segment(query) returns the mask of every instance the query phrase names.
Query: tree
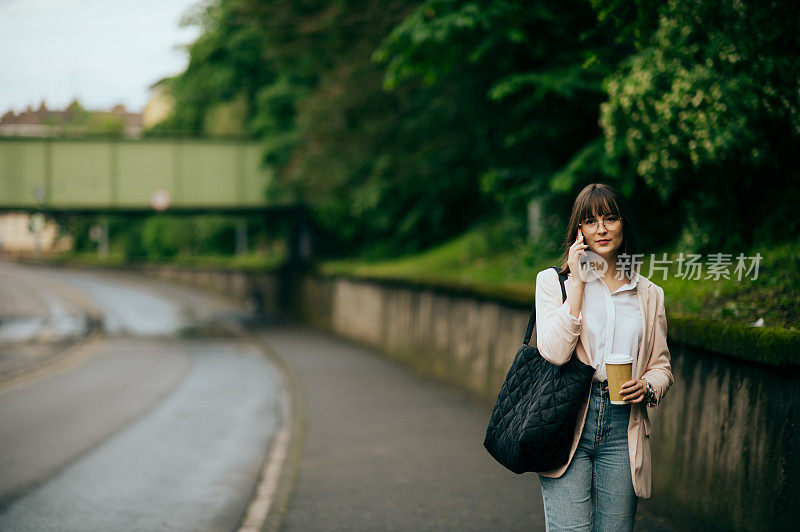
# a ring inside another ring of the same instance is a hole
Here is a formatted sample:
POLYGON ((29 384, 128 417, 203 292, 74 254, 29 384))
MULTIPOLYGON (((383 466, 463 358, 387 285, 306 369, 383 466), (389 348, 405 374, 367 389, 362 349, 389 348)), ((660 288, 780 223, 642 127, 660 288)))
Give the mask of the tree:
MULTIPOLYGON (((697 250, 750 245, 756 241, 769 242, 799 228, 793 210, 800 200, 796 187, 800 132, 800 50, 797 31, 798 11, 790 2, 734 2, 721 4, 707 0, 672 0, 662 5, 652 34, 646 30, 654 25, 650 20, 638 26, 637 47, 641 50, 627 59, 606 83, 609 99, 602 107, 601 121, 612 174, 628 182, 640 179, 657 192, 660 198, 675 205, 683 222, 682 243, 697 250)), ((616 19, 618 26, 637 27, 631 20, 616 19)))

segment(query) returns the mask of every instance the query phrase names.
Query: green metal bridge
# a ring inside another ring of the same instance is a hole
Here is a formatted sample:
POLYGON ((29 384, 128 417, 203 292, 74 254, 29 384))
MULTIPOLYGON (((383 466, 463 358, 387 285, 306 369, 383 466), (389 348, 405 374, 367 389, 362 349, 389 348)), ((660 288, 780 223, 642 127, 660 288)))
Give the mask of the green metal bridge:
POLYGON ((225 213, 230 214, 262 214, 269 217, 291 218, 294 222, 289 237, 289 262, 301 262, 310 255, 308 219, 303 205, 274 198, 272 172, 260 164, 261 149, 258 142, 192 139, 147 139, 139 140, 0 137, 0 212, 36 212, 57 217, 61 214, 116 214, 141 215, 162 212, 173 214, 225 213))

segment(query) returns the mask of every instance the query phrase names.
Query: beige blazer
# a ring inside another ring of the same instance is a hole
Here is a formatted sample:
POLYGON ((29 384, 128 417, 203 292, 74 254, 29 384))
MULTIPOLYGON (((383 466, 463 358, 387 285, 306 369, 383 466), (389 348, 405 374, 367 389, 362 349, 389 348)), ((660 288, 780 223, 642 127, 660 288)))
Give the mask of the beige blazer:
MULTIPOLYGON (((558 365, 566 363, 574 351, 581 361, 591 365, 593 360, 587 328, 583 326, 583 314, 579 323, 569 317, 569 305, 565 300, 562 304, 562 295, 557 273, 551 268, 537 274, 536 299, 536 344, 543 357, 558 365)), ((665 312, 663 289, 635 271, 638 278, 637 290, 644 332, 639 344, 635 378, 645 378, 654 386, 657 405, 674 382, 667 343, 667 324, 665 312)), ((632 479, 635 493, 639 497, 648 499, 651 495, 651 459, 649 438, 653 434, 645 403, 633 403, 628 426, 628 443, 632 479)), ((588 396, 581 407, 567 464, 559 468, 539 474, 549 477, 560 477, 568 468, 579 442, 588 409, 588 396)), ((568 294, 575 277, 571 276, 564 282, 568 294)))

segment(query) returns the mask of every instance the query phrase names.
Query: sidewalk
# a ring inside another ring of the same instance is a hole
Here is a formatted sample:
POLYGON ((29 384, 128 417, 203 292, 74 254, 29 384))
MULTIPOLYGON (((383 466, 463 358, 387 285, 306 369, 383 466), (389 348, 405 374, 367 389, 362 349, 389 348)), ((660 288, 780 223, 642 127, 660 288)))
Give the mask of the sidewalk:
MULTIPOLYGON (((490 408, 459 390, 416 375, 401 364, 381 357, 373 351, 302 325, 276 324, 259 328, 260 335, 284 359, 296 379, 305 407, 306 428, 297 479, 283 524, 287 530, 545 530, 539 481, 535 474, 514 475, 495 462, 482 446, 490 408)), ((661 530, 652 519, 638 517, 636 530, 661 530)))

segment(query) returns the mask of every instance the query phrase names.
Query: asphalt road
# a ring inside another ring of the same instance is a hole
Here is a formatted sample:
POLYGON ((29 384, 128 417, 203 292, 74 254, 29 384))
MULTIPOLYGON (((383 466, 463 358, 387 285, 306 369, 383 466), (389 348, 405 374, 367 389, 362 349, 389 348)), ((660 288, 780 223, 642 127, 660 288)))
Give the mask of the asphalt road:
POLYGON ((262 329, 263 337, 288 364, 297 380, 305 402, 306 434, 296 483, 284 522, 285 531, 324 530, 328 531, 517 530, 544 530, 544 517, 537 475, 514 475, 495 462, 482 446, 490 408, 459 390, 417 376, 401 364, 383 358, 372 350, 301 325, 277 325, 262 329))
POLYGON ((0 530, 234 530, 239 526, 253 494, 272 437, 281 421, 281 391, 277 373, 267 357, 254 345, 233 337, 184 338, 179 334, 186 327, 241 311, 234 302, 165 283, 130 276, 2 265, 3 278, 43 276, 41 286, 49 282, 83 294, 102 313, 106 334, 74 349, 83 353, 69 366, 54 366, 51 373, 0 393, 0 530))
MULTIPOLYGON (((400 363, 388 359, 369 348, 299 324, 275 324, 260 329, 264 339, 289 366, 302 396, 305 430, 297 467, 297 480, 283 522, 284 531, 406 531, 445 530, 472 531, 545 530, 541 489, 536 473, 515 475, 496 462, 482 446, 491 406, 460 390, 418 375, 400 363)), ((663 520, 640 510, 635 530, 662 532, 670 530, 663 520)))

